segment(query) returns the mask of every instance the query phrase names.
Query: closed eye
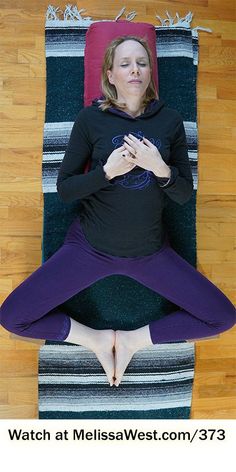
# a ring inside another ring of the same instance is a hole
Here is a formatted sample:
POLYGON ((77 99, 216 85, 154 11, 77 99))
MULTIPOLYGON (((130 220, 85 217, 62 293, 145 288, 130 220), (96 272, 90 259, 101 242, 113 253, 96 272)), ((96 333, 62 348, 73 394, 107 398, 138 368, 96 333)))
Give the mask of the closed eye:
MULTIPOLYGON (((140 64, 138 65, 145 66, 147 65, 143 63, 139 63, 140 64)), ((124 67, 128 65, 129 64, 122 64, 121 67, 124 67)))

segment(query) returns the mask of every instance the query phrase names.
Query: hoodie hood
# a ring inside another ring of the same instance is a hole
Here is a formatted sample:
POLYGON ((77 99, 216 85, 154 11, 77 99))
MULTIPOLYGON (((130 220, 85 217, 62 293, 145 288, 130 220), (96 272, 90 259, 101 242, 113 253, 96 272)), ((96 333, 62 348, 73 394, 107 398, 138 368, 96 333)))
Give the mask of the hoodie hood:
MULTIPOLYGON (((133 117, 127 113, 114 107, 111 107, 106 110, 107 113, 112 113, 133 121, 134 120, 140 120, 148 118, 157 114, 165 105, 165 104, 164 100, 160 99, 152 99, 152 100, 147 106, 142 114, 136 117, 133 117)), ((103 111, 99 109, 100 101, 105 98, 102 96, 98 98, 97 98, 92 101, 92 106, 97 108, 98 110, 102 112, 103 111)))

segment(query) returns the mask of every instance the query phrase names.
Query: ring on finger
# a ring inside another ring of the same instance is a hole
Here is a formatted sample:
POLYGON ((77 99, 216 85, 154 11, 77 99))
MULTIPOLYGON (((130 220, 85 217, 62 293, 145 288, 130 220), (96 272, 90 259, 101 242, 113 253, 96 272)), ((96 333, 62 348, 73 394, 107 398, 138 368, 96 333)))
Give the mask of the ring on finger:
POLYGON ((126 146, 130 149, 132 149, 132 153, 135 154, 137 153, 137 150, 133 148, 133 147, 126 143, 124 143, 125 148, 126 146))

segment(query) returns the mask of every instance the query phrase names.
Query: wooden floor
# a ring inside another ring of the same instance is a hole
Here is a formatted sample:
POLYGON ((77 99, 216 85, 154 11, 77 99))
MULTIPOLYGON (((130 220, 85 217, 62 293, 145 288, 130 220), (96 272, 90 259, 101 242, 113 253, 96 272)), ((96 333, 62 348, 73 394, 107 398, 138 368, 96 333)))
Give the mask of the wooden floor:
MULTIPOLYGON (((0 30, 0 63, 2 74, 0 81, 1 123, 1 153, 0 157, 1 173, 0 199, 1 255, 0 302, 41 264, 41 250, 43 215, 42 172, 42 152, 46 89, 46 71, 44 41, 45 14, 49 0, 1 0, 2 26, 0 30)), ((235 134, 236 89, 235 76, 235 4, 233 0, 200 0, 189 3, 170 1, 141 1, 126 2, 126 13, 134 10, 138 13, 133 21, 144 21, 160 25, 156 15, 166 18, 166 9, 173 17, 177 11, 181 17, 192 11, 194 15, 191 26, 210 27, 213 33, 199 31, 198 115, 199 143, 199 183, 197 205, 197 240, 198 254, 197 269, 215 283, 234 304, 236 300, 235 283, 235 134)), ((192 419, 219 418, 236 419, 236 326, 215 339, 196 341, 196 365, 191 415, 192 419)), ((0 326, 0 418, 37 418, 38 404, 38 351, 42 341, 31 342, 13 336, 0 326)), ((82 16, 90 16, 94 19, 114 19, 124 5, 121 1, 96 1, 77 2, 78 9, 87 7, 82 16)), ((55 4, 63 10, 67 3, 61 1, 55 4)))

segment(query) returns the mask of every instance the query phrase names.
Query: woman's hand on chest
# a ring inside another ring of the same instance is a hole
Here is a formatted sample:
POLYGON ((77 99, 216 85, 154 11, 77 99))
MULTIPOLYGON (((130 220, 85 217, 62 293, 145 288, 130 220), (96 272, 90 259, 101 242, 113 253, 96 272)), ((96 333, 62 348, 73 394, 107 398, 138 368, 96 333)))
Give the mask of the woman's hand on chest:
POLYGON ((132 157, 128 156, 124 158, 129 162, 135 162, 137 166, 141 167, 147 170, 152 171, 156 175, 164 177, 168 176, 170 172, 168 165, 163 160, 161 155, 156 146, 151 143, 146 137, 141 141, 137 138, 131 134, 124 137, 124 143, 125 149, 130 152, 132 157))

